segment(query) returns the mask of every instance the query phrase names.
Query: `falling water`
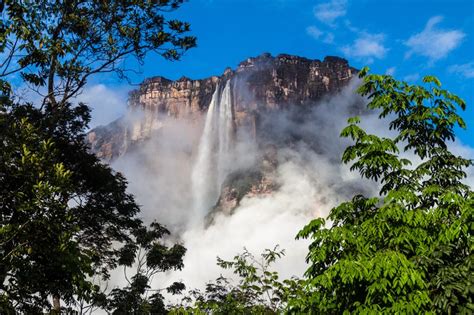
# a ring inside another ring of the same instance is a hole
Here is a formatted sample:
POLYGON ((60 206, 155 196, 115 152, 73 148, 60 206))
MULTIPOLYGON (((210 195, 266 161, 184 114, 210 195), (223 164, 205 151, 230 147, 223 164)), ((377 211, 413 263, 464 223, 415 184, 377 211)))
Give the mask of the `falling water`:
POLYGON ((229 171, 228 164, 228 157, 232 146, 233 120, 230 81, 227 82, 221 96, 220 93, 219 84, 216 88, 207 112, 204 129, 199 143, 197 159, 192 172, 192 186, 194 215, 191 224, 201 224, 209 209, 214 205, 218 198, 220 193, 220 188, 225 178, 229 171))
POLYGON ((229 155, 231 148, 231 143, 233 132, 233 116, 232 111, 231 96, 230 81, 227 81, 226 85, 222 93, 219 105, 218 142, 217 181, 218 188, 221 186, 224 180, 228 173, 229 162, 229 155))

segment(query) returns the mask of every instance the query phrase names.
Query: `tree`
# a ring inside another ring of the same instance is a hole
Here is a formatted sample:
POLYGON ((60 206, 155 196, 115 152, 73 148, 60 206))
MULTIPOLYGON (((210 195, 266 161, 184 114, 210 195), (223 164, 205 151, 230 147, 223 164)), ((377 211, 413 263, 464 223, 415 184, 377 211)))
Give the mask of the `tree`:
POLYGON ((183 53, 196 45, 195 37, 185 35, 190 29, 190 24, 176 20, 166 20, 162 13, 177 9, 185 0, 112 0, 102 1, 80 0, 36 0, 31 1, 7 0, 0 2, 0 10, 5 18, 0 21, 0 52, 6 57, 0 64, 0 80, 19 72, 24 81, 44 96, 43 105, 47 102, 54 108, 66 103, 78 94, 85 85, 89 77, 94 74, 114 71, 122 77, 129 71, 133 70, 124 68, 124 59, 131 55, 141 63, 148 52, 153 51, 170 60, 178 60, 183 53))
POLYGON ((119 174, 114 172, 87 151, 82 130, 89 111, 86 106, 64 109, 52 128, 49 123, 50 115, 30 106, 13 106, 8 113, 0 115, 1 135, 0 192, 1 218, 2 226, 0 233, 2 263, 0 290, 14 308, 30 313, 37 313, 39 309, 48 307, 47 297, 51 295, 60 297, 70 305, 78 298, 90 299, 93 292, 98 290, 88 278, 97 274, 107 279, 109 269, 118 265, 119 251, 111 246, 114 241, 118 244, 132 242, 134 231, 142 226, 142 222, 135 217, 139 210, 132 196, 126 193, 126 180, 119 174))
POLYGON ((149 230, 142 228, 137 234, 136 243, 123 247, 120 253, 120 264, 123 265, 125 277, 128 283, 127 287, 123 289, 117 288, 113 289, 107 302, 106 308, 114 314, 166 314, 167 311, 163 301, 165 297, 159 292, 165 290, 171 294, 178 294, 186 288, 182 282, 175 282, 168 287, 163 289, 151 289, 150 285, 155 275, 160 272, 165 272, 171 270, 181 270, 183 267, 183 257, 186 251, 182 245, 176 244, 171 247, 167 246, 160 241, 164 236, 171 234, 168 230, 158 223, 154 222, 149 230), (136 273, 129 279, 127 275, 127 267, 132 267, 136 265, 136 273))
POLYGON ((306 296, 290 301, 290 310, 312 313, 391 313, 410 314, 427 313, 472 314, 474 310, 474 278, 473 237, 474 195, 470 187, 463 183, 466 168, 473 165, 472 161, 452 153, 447 144, 455 138, 454 129, 456 125, 465 128, 464 122, 456 112, 457 107, 465 109, 465 103, 460 98, 441 88, 441 83, 433 76, 423 78, 424 86, 410 85, 387 75, 367 75, 367 68, 359 73, 365 79, 357 92, 368 97, 368 108, 378 111, 380 118, 390 119, 389 127, 397 134, 391 139, 366 133, 358 124, 359 118, 351 118, 347 127, 342 131, 341 136, 351 138, 355 143, 346 149, 342 158, 344 163, 353 162, 351 169, 360 171, 361 176, 380 183, 380 194, 374 197, 358 196, 332 209, 328 218, 332 222, 328 228, 324 219, 314 219, 297 236, 312 239, 307 259, 310 266, 306 273, 308 279, 305 286, 306 296), (421 162, 415 166, 400 155, 400 147, 419 157, 421 162))
POLYGON ((217 264, 224 269, 230 269, 240 278, 237 285, 233 284, 232 280, 222 276, 207 284, 204 292, 197 290, 190 291, 191 295, 184 298, 184 304, 171 310, 171 314, 278 314, 285 310, 289 298, 298 296, 301 292, 301 286, 302 280, 295 278, 280 281, 278 273, 270 269, 273 263, 284 255, 284 251, 276 246, 273 250, 267 249, 261 254, 259 259, 245 249, 243 253, 236 255, 230 262, 219 258, 217 264))
POLYGON ((85 85, 89 76, 97 73, 114 71, 121 75, 126 73, 123 63, 124 58, 132 54, 141 62, 147 52, 154 51, 169 59, 177 60, 185 50, 195 45, 195 37, 185 36, 190 26, 185 22, 165 20, 161 12, 177 9, 183 0, 131 1, 8 1, 0 1, 0 52, 4 58, 0 64, 0 227, 0 313, 11 314, 15 312, 38 313, 45 309, 52 309, 48 297, 53 296, 53 311, 61 312, 60 300, 73 308, 79 300, 94 304, 104 300, 99 287, 91 280, 96 277, 108 279, 110 270, 122 263, 123 248, 136 248, 145 227, 137 216, 139 209, 132 195, 126 192, 127 183, 124 177, 99 161, 89 150, 85 142, 85 131, 90 118, 90 111, 85 104, 72 104, 73 99, 85 85), (24 81, 41 94, 46 89, 41 107, 17 102, 9 80, 13 74, 19 74, 24 81))

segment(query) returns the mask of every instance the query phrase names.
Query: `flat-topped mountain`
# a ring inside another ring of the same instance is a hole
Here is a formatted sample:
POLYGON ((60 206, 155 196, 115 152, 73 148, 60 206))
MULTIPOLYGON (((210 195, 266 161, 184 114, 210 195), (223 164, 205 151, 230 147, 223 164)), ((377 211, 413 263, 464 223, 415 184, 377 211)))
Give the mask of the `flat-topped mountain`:
POLYGON ((129 94, 128 104, 131 112, 141 112, 141 118, 131 125, 122 118, 106 126, 99 127, 90 132, 88 139, 93 151, 106 160, 111 160, 125 153, 132 146, 138 142, 148 138, 153 130, 160 128, 161 117, 192 120, 206 112, 211 102, 212 96, 218 86, 223 87, 227 81, 231 81, 233 121, 237 127, 247 126, 253 134, 258 134, 259 117, 266 112, 296 106, 306 107, 314 104, 324 96, 341 90, 358 70, 349 66, 345 59, 329 56, 320 61, 291 55, 281 54, 275 57, 266 53, 256 57, 250 58, 240 63, 236 69, 226 69, 222 75, 196 80, 183 77, 175 81, 158 76, 144 80, 140 87, 129 94))

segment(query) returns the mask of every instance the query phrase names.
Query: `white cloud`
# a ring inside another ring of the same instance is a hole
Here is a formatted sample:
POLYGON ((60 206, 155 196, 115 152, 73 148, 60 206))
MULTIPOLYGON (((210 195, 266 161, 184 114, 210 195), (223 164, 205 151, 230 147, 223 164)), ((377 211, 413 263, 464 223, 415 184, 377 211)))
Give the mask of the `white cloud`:
POLYGON ((394 75, 396 71, 396 67, 391 67, 389 68, 385 71, 386 76, 387 75, 391 75, 392 76, 394 75))
POLYGON ((345 20, 344 23, 345 27, 350 31, 354 33, 361 33, 362 31, 357 27, 352 24, 351 21, 347 20, 345 20))
POLYGON ((316 27, 314 26, 310 26, 306 28, 306 33, 315 39, 320 39, 320 37, 325 33, 316 27))
POLYGON ((315 26, 310 26, 306 28, 306 33, 314 39, 319 40, 323 42, 328 44, 332 44, 334 41, 334 34, 330 32, 324 32, 315 26))
POLYGON ((334 37, 335 37, 333 33, 329 32, 328 32, 324 38, 323 41, 325 43, 330 44, 334 43, 334 37))
POLYGON ((474 62, 468 62, 470 63, 461 64, 457 64, 453 65, 448 68, 448 72, 457 74, 461 75, 466 78, 474 78, 474 62))
POLYGON ((412 73, 414 74, 410 74, 403 77, 403 80, 408 82, 412 82, 416 81, 420 79, 420 75, 417 73, 412 73))
POLYGON ((409 58, 412 54, 417 54, 429 58, 430 63, 436 61, 445 57, 453 50, 458 47, 466 34, 459 30, 451 30, 441 29, 436 27, 442 20, 443 16, 435 16, 429 19, 423 31, 419 33, 412 35, 405 43, 410 49, 404 57, 409 58))
MULTIPOLYGON (((244 247, 256 254, 277 244, 286 249, 287 254, 275 267, 283 279, 294 275, 301 276, 307 267, 304 258, 307 253, 308 241, 295 240, 296 233, 313 218, 327 215, 332 207, 351 198, 354 193, 371 192, 373 187, 368 181, 361 180, 356 172, 349 172, 349 166, 338 163, 346 142, 337 136, 345 124, 353 105, 364 100, 353 91, 361 81, 353 80, 350 85, 338 94, 320 103, 307 113, 305 121, 295 120, 291 111, 269 113, 262 118, 262 125, 271 127, 272 140, 285 139, 290 130, 301 135, 300 141, 290 148, 279 148, 275 155, 278 165, 274 171, 265 174, 277 186, 264 194, 249 193, 232 212, 218 211, 212 216, 213 224, 205 227, 195 221, 191 180, 198 148, 201 144, 202 126, 203 120, 192 121, 164 116, 159 118, 162 123, 160 131, 152 134, 152 140, 141 144, 137 151, 126 154, 114 162, 113 167, 125 174, 130 183, 129 189, 142 206, 141 215, 147 223, 156 220, 164 224, 179 238, 188 250, 184 259, 184 269, 178 273, 157 274, 152 287, 163 287, 169 282, 182 279, 188 288, 202 288, 205 283, 221 274, 232 277, 231 273, 224 271, 216 265, 216 255, 229 260, 244 247), (308 143, 317 143, 318 153, 308 143)), ((255 146, 254 137, 239 137, 237 132, 236 152, 229 161, 233 165, 248 165, 239 169, 245 173, 249 168, 247 160, 258 160, 249 169, 260 166, 259 160, 265 151, 255 146)), ((120 269, 113 277, 109 287, 119 283, 123 277, 120 269)))
POLYGON ((118 118, 124 114, 126 110, 128 88, 124 87, 111 88, 103 84, 94 84, 86 87, 80 95, 75 99, 79 102, 83 102, 91 108, 91 121, 88 127, 93 128, 101 125, 105 125, 118 118))
POLYGON ((355 58, 361 60, 368 63, 372 63, 374 60, 374 58, 380 59, 384 58, 388 50, 383 44, 384 38, 384 34, 375 34, 361 33, 359 37, 350 45, 345 46, 341 49, 345 56, 351 58, 355 58))
POLYGON ((314 8, 314 14, 317 19, 322 22, 329 25, 333 25, 336 19, 346 15, 347 9, 346 11, 347 1, 345 0, 331 0, 330 2, 326 2, 318 4, 314 8))

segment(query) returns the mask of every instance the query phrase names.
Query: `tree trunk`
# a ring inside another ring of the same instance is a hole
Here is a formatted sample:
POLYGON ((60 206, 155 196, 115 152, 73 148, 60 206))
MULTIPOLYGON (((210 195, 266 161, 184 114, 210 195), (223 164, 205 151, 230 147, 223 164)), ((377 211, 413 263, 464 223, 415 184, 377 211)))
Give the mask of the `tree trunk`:
POLYGON ((50 102, 52 109, 55 110, 57 109, 57 104, 55 96, 54 83, 54 79, 56 67, 57 58, 56 53, 53 53, 51 57, 51 65, 49 70, 48 83, 48 98, 50 102))

